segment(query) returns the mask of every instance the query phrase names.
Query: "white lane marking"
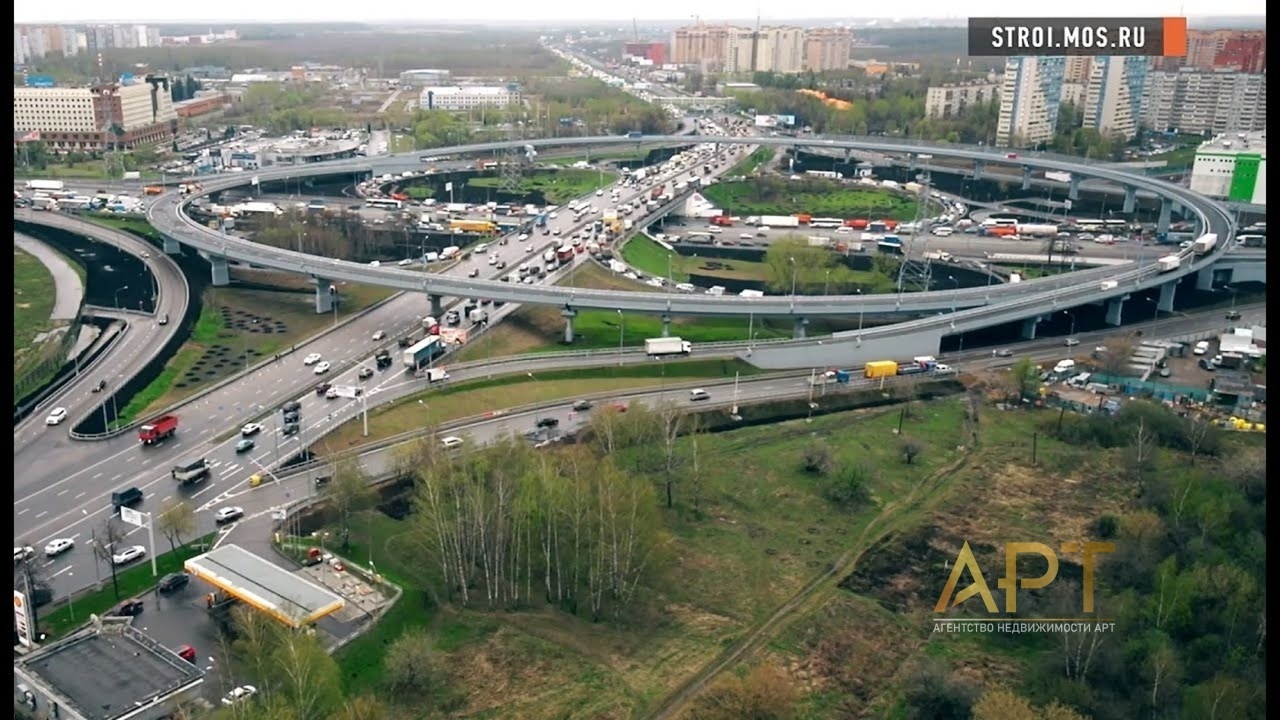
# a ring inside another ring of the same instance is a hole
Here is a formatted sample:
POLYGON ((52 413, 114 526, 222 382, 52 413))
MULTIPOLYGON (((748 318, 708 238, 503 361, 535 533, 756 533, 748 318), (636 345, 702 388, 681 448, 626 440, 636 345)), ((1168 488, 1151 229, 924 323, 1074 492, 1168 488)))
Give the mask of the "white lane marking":
POLYGON ((69 491, 65 489, 60 491, 57 494, 58 498, 68 493, 69 491))
POLYGON ((81 491, 81 492, 74 496, 74 499, 78 500, 82 497, 87 494, 87 491, 81 491))
POLYGON ((25 508, 20 510, 17 512, 17 515, 23 515, 29 512, 29 508, 25 508))
POLYGON ((44 516, 48 514, 48 511, 41 511, 41 512, 35 515, 35 519, 39 519, 44 516))

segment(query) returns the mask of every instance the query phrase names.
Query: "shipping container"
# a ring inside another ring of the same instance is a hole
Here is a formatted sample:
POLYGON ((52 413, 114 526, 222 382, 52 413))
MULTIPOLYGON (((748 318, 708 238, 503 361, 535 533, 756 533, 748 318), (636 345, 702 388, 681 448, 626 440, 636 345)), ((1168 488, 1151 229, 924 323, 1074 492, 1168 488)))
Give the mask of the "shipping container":
POLYGON ((898 369, 898 362, 885 360, 887 361, 876 361, 868 362, 864 369, 865 377, 869 379, 883 378, 897 375, 898 369))

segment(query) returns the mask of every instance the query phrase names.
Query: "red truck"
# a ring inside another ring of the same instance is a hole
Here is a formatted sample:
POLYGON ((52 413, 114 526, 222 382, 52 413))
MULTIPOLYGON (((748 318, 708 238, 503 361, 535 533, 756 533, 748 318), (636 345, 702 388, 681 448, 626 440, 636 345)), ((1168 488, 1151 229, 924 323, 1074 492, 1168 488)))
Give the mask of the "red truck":
POLYGON ((139 439, 144 445, 151 445, 156 444, 174 436, 178 427, 178 417, 173 415, 165 415, 157 418, 141 426, 138 431, 139 439))
POLYGON ((731 216, 721 215, 712 217, 710 221, 712 225, 723 227, 732 227, 732 220, 731 216))

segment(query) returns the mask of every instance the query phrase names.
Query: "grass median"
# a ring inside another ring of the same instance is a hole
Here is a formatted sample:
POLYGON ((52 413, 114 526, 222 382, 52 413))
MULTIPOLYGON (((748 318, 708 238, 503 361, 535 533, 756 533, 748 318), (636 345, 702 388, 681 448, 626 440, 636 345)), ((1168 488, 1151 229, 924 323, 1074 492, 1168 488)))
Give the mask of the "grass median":
POLYGON ((66 602, 51 609, 37 610, 39 616, 38 627, 52 639, 68 634, 88 621, 91 615, 104 616, 123 601, 141 595, 155 587, 159 580, 167 574, 183 571, 185 561, 206 552, 217 534, 209 534, 156 557, 156 574, 153 575, 149 558, 117 572, 116 583, 118 594, 112 582, 110 568, 99 567, 98 583, 96 588, 73 597, 66 602))
POLYGON ((595 394, 679 384, 702 379, 720 381, 761 374, 762 370, 737 360, 724 359, 656 362, 643 364, 549 371, 539 373, 498 375, 491 378, 442 386, 403 398, 369 413, 370 436, 363 437, 360 417, 349 420, 324 438, 315 449, 322 455, 337 452, 423 428, 512 408, 561 400, 570 400, 595 394))

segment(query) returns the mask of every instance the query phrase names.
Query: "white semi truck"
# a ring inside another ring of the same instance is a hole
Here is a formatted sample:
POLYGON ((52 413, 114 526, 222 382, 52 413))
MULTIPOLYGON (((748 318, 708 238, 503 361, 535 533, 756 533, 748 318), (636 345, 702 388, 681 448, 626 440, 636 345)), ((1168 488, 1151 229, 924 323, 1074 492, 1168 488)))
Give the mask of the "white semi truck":
POLYGON ((685 341, 678 337, 645 339, 645 348, 646 354, 652 357, 659 357, 680 355, 685 356, 691 354, 692 348, 691 342, 685 341))

